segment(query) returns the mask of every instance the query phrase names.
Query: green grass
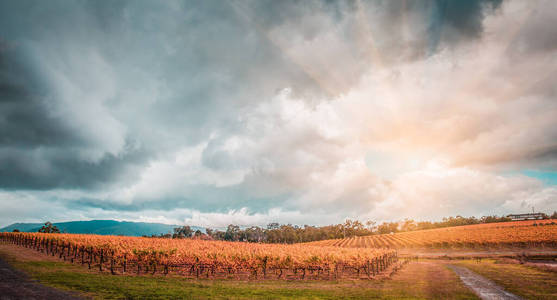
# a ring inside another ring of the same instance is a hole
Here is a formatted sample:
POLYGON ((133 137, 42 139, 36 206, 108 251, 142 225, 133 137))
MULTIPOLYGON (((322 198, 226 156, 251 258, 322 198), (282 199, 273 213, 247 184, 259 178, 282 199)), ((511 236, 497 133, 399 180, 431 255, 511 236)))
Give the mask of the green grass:
POLYGON ((483 260, 479 263, 471 260, 462 261, 455 264, 463 266, 491 280, 504 288, 508 291, 526 299, 557 299, 557 273, 549 271, 542 270, 535 267, 506 262, 503 260, 483 260))
POLYGON ((392 279, 368 281, 297 281, 291 282, 272 280, 262 281, 196 280, 177 277, 149 276, 135 276, 100 274, 82 267, 61 262, 43 261, 17 261, 14 257, 3 255, 14 267, 22 270, 45 285, 76 292, 97 299, 285 299, 444 299, 478 299, 469 290, 465 288, 455 276, 441 265, 410 264, 392 279))

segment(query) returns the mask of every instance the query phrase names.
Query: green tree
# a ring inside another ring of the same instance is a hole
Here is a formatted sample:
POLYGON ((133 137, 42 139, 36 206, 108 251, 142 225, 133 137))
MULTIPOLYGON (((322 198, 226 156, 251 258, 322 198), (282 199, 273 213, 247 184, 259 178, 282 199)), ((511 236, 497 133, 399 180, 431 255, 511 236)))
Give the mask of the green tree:
POLYGON ((38 232, 43 233, 60 233, 60 230, 50 222, 46 222, 38 231, 38 232))
POLYGON ((230 224, 228 227, 226 232, 224 236, 224 239, 228 241, 238 241, 240 238, 240 227, 236 225, 230 224))
POLYGON ((181 226, 183 227, 174 228, 174 233, 172 237, 173 238, 187 238, 192 237, 193 231, 190 227, 191 226, 181 226))
POLYGON ((395 233, 399 231, 398 228, 399 224, 396 222, 385 222, 378 226, 378 233, 382 234, 395 233))

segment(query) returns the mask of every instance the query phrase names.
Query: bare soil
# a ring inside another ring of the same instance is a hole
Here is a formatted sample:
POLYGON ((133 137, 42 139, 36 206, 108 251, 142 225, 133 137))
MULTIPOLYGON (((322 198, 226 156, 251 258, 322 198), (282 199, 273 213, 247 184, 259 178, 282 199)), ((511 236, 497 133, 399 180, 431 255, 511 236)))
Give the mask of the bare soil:
POLYGON ((18 246, 16 245, 4 243, 0 243, 0 252, 8 253, 9 255, 14 257, 17 261, 21 261, 25 262, 30 261, 47 261, 60 262, 61 260, 56 256, 52 256, 36 251, 36 250, 18 246))

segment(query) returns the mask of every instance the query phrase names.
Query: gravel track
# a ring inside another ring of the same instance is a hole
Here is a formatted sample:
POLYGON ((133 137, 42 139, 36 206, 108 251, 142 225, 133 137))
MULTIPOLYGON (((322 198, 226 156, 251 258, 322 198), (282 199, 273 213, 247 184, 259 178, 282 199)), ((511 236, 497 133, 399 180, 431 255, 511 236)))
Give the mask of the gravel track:
POLYGON ((518 300, 523 299, 513 294, 506 291, 501 287, 496 284, 490 280, 480 275, 475 273, 464 267, 449 265, 448 267, 452 269, 460 278, 466 286, 476 293, 481 299, 488 300, 518 300))
POLYGON ((84 299, 70 293, 45 286, 38 283, 32 280, 25 274, 12 268, 8 263, 0 258, 0 300, 25 299, 58 299, 62 300, 79 299, 84 299))

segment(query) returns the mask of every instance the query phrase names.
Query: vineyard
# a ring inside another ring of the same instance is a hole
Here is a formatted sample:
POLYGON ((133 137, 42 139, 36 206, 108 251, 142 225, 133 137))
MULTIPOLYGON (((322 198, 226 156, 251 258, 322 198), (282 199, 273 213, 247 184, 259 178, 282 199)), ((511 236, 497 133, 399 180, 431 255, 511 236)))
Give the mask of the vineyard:
POLYGON ((328 240, 306 243, 305 245, 325 246, 379 248, 456 248, 511 247, 523 248, 528 247, 557 247, 557 226, 553 220, 539 220, 537 221, 527 221, 496 223, 463 226, 397 233, 355 237, 343 239, 328 240))
POLYGON ((56 256, 66 261, 113 274, 160 274, 164 275, 173 274, 194 278, 272 279, 330 279, 351 278, 372 279, 381 274, 398 266, 397 254, 394 250, 374 249, 359 249, 323 246, 268 244, 259 244, 235 242, 209 241, 186 239, 168 239, 68 234, 20 233, 0 233, 0 240, 6 242, 33 249, 52 256, 56 256))

